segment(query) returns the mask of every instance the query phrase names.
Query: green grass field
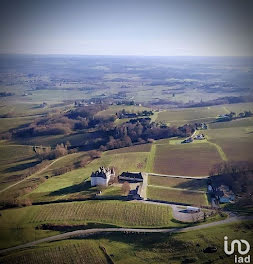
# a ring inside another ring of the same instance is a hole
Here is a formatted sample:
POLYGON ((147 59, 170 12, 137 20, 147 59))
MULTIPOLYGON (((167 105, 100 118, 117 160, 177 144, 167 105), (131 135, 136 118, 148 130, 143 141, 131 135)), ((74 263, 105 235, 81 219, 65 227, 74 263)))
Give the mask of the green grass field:
POLYGON ((181 190, 172 188, 155 186, 148 186, 147 189, 147 195, 148 199, 154 200, 158 200, 171 202, 187 204, 199 206, 204 205, 208 205, 208 201, 205 193, 195 192, 188 190, 181 190))
POLYGON ((112 197, 121 197, 123 195, 122 192, 120 185, 116 186, 114 185, 112 185, 106 188, 107 189, 102 190, 102 192, 101 196, 104 197, 104 196, 109 197, 107 196, 112 197))
POLYGON ((172 217, 170 208, 163 205, 159 206, 146 204, 135 202, 107 201, 88 201, 84 202, 79 202, 61 203, 45 205, 40 205, 17 209, 11 209, 2 211, 1 222, 1 227, 12 225, 10 226, 45 223, 58 222, 58 221, 67 222, 78 224, 91 222, 111 224, 119 226, 140 226, 138 227, 167 226, 174 225, 171 221, 172 217))
POLYGON ((11 129, 17 128, 17 127, 31 123, 34 119, 34 117, 29 117, 29 116, 27 117, 9 118, 0 118, 0 124, 1 124, 0 128, 0 132, 6 132, 11 129))
POLYGON ((206 107, 188 108, 182 109, 178 109, 163 111, 159 113, 157 118, 156 121, 160 121, 166 123, 170 125, 174 125, 179 126, 187 123, 204 122, 209 122, 207 123, 214 121, 218 115, 228 113, 232 111, 236 112, 238 114, 246 110, 253 110, 253 104, 251 103, 242 103, 240 104, 221 105, 206 107))
POLYGON ((39 161, 35 158, 35 154, 31 146, 11 145, 4 144, 0 144, 0 190, 17 181, 23 178, 23 175, 27 172, 29 168, 35 166, 38 162, 39 161))
POLYGON ((128 105, 130 106, 124 105, 113 105, 115 106, 110 106, 108 109, 101 111, 97 113, 97 116, 107 116, 114 115, 121 110, 124 109, 128 112, 135 112, 147 110, 151 110, 149 108, 140 106, 128 105))
POLYGON ((90 158, 87 152, 79 152, 77 153, 69 154, 63 157, 56 162, 41 174, 41 175, 46 176, 52 176, 54 175, 54 171, 60 168, 73 165, 73 166, 77 165, 78 166, 81 160, 87 161, 88 162, 90 158))
MULTIPOLYGON (((109 167, 114 167, 118 175, 124 171, 141 171, 145 169, 148 156, 148 152, 134 152, 114 154, 111 154, 116 152, 114 151, 108 151, 103 154, 101 158, 94 160, 90 163, 84 168, 74 170, 65 174, 57 176, 50 178, 43 183, 39 185, 40 186, 25 197, 31 198, 34 202, 45 201, 52 201, 56 200, 69 199, 84 198, 94 193, 94 189, 90 187, 90 182, 86 181, 90 176, 92 172, 97 170, 100 166, 109 167)), ((49 175, 52 171, 51 169, 66 165, 72 162, 81 156, 85 155, 85 153, 83 154, 78 153, 69 155, 63 158, 58 162, 57 162, 51 167, 47 171, 43 172, 43 176, 49 175)), ((138 147, 145 147, 145 145, 135 146, 138 147)))
POLYGON ((81 145, 85 143, 88 139, 92 138, 92 134, 89 135, 89 133, 86 134, 82 133, 76 133, 78 134, 64 135, 57 135, 45 136, 41 136, 25 138, 19 138, 14 140, 14 143, 18 144, 31 145, 53 146, 55 146, 58 144, 65 143, 68 141, 70 142, 72 146, 81 145))
POLYGON ((136 145, 128 147, 126 147, 118 149, 108 151, 107 153, 111 155, 112 154, 130 153, 135 152, 149 152, 151 148, 152 145, 150 144, 142 144, 140 145, 136 145))
POLYGON ((225 128, 248 127, 253 126, 253 117, 248 117, 250 118, 246 118, 238 119, 226 122, 217 122, 209 124, 209 128, 214 129, 225 128))
POLYGON ((33 229, 37 226, 43 223, 49 223, 75 225, 85 225, 89 223, 97 223, 128 227, 168 227, 183 226, 172 221, 172 213, 170 207, 163 205, 153 205, 135 202, 109 201, 86 201, 84 202, 78 202, 60 203, 45 205, 40 205, 32 206, 16 209, 1 210, 0 224, 1 228, 0 247, 2 248, 34 240, 34 237, 42 237, 46 235, 46 231, 33 229))
POLYGON ((241 127, 237 127, 215 128, 208 130, 205 132, 208 137, 208 141, 212 142, 216 144, 221 147, 228 159, 228 160, 241 161, 253 161, 253 127, 251 126, 245 127, 241 127))
POLYGON ((191 108, 182 109, 166 111, 163 111, 159 113, 156 121, 161 121, 166 123, 179 125, 180 124, 185 124, 191 122, 203 122, 210 121, 215 119, 217 115, 221 114, 225 111, 224 110, 222 106, 217 106, 213 107, 209 107, 191 108))
POLYGON ((228 236, 230 241, 238 238, 247 240, 251 244, 253 243, 252 232, 253 222, 237 222, 239 223, 227 224, 189 232, 170 235, 166 234, 130 234, 116 233, 80 239, 72 239, 41 244, 34 247, 8 253, 0 258, 0 263, 13 264, 45 264, 49 263, 56 264, 66 263, 67 264, 74 263, 99 264, 108 263, 100 247, 101 246, 105 248, 106 252, 110 257, 114 263, 121 264, 135 263, 138 264, 155 263, 168 264, 166 263, 180 264, 186 259, 191 259, 193 263, 208 263, 208 262, 220 264, 234 263, 234 255, 228 257, 224 252, 224 236, 228 236), (203 250, 209 246, 213 246, 217 247, 217 252, 212 254, 204 253, 203 250))
POLYGON ((147 162, 145 170, 147 172, 152 172, 153 170, 154 163, 156 152, 156 145, 154 144, 152 144, 150 152, 148 156, 147 162))
POLYGON ((99 243, 94 240, 71 240, 69 241, 62 241, 54 243, 42 245, 38 246, 35 250, 33 249, 26 250, 23 252, 2 258, 3 263, 16 263, 21 264, 44 263, 67 263, 79 263, 106 264, 108 263, 106 258, 103 252, 99 247, 99 243))
POLYGON ((188 190, 201 190, 206 191, 207 187, 207 180, 203 179, 203 180, 194 179, 174 178, 157 176, 153 176, 149 175, 148 178, 148 185, 162 186, 167 187, 176 188, 180 188, 188 190))

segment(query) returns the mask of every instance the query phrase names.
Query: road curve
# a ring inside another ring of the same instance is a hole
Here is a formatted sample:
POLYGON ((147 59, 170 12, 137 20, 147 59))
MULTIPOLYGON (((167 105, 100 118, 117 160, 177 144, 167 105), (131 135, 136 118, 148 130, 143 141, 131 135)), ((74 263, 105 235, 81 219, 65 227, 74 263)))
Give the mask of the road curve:
POLYGON ((109 232, 114 232, 137 233, 170 233, 185 232, 202 229, 223 224, 232 223, 239 221, 253 220, 253 216, 243 217, 239 217, 235 216, 226 219, 214 222, 190 227, 180 228, 158 229, 152 229, 130 228, 98 228, 83 230, 78 230, 57 235, 38 240, 21 245, 13 247, 0 250, 0 254, 3 254, 13 250, 21 249, 34 246, 38 244, 46 242, 50 242, 60 240, 77 237, 82 236, 86 236, 100 233, 109 232))

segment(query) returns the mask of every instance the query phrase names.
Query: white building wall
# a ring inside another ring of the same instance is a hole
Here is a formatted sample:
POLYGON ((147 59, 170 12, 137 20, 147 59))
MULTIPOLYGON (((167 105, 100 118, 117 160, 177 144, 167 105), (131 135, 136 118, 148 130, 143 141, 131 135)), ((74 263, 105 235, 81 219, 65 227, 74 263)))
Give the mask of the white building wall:
POLYGON ((91 177, 91 186, 98 186, 96 185, 108 186, 109 178, 105 179, 101 177, 91 177))

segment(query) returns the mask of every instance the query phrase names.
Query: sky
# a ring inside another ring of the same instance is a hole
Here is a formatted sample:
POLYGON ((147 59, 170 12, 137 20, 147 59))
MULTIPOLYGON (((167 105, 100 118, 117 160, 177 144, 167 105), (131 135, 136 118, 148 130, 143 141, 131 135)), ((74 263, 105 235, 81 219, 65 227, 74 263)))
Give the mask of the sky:
POLYGON ((51 54, 90 55, 117 55, 158 56, 253 56, 253 1, 249 0, 147 0, 85 0, 81 1, 73 0, 69 1, 61 0, 0 0, 0 33, 1 37, 0 48, 0 53, 51 54))

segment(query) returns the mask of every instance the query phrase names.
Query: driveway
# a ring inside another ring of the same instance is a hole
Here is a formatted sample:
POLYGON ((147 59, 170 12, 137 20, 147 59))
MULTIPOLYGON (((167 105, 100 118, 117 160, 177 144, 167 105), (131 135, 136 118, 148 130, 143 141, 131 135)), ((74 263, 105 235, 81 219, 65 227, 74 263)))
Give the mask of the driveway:
POLYGON ((202 211, 194 213, 190 213, 186 211, 186 206, 179 205, 170 203, 162 203, 151 201, 137 201, 140 202, 152 204, 162 205, 171 207, 173 212, 173 217, 177 220, 183 222, 189 223, 198 221, 199 220, 203 219, 204 215, 204 214, 202 211))

